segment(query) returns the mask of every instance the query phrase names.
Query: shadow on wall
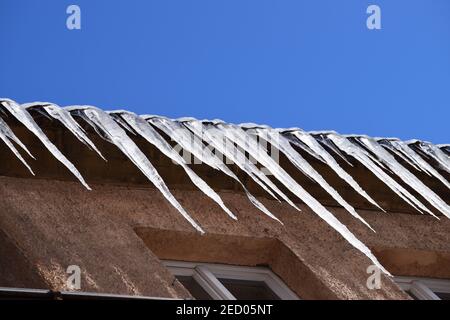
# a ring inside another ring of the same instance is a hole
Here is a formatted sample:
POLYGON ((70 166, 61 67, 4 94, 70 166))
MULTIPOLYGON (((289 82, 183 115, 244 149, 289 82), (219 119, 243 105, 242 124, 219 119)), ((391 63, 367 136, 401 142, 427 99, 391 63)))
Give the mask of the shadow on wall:
POLYGON ((411 248, 374 248, 373 251, 383 265, 395 275, 400 276, 408 276, 450 279, 450 252, 413 249, 411 248))
POLYGON ((301 258, 297 256, 281 241, 275 238, 238 236, 211 234, 202 235, 191 232, 165 230, 143 227, 139 227, 134 230, 151 251, 162 260, 171 260, 227 264, 247 266, 264 266, 270 268, 292 290, 302 299, 337 299, 336 295, 302 262, 301 258))
POLYGON ((48 286, 41 276, 16 245, 13 240, 10 239, 6 233, 1 230, 0 231, 0 287, 15 287, 22 288, 26 287, 41 288, 46 288, 48 286))

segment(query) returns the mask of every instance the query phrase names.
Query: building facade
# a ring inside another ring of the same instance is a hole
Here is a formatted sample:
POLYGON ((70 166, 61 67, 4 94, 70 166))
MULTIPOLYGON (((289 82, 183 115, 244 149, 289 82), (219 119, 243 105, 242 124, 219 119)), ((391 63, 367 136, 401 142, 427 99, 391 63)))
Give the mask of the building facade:
MULTIPOLYGON (((333 145, 322 138, 335 133, 310 133, 307 138, 312 136, 327 153, 320 155, 303 141, 286 140, 304 162, 297 163, 285 145, 268 142, 267 153, 284 171, 278 172, 264 156, 256 155, 254 166, 274 183, 265 186, 277 195, 278 201, 240 164, 223 162, 236 178, 195 157, 183 155, 184 164, 177 163, 163 147, 168 144, 178 150, 179 143, 146 117, 146 121, 165 141, 152 143, 138 125, 120 112, 93 114, 80 107, 64 109, 88 137, 76 135, 78 128, 70 130, 68 119, 61 118, 45 103, 18 105, 9 100, 2 100, 2 140, 6 142, 0 145, 0 287, 35 289, 177 299, 207 298, 220 299, 246 298, 275 299, 374 299, 448 298, 450 291, 450 221, 447 216, 450 196, 447 147, 412 141, 405 144, 414 154, 387 140, 356 136, 336 137, 333 145), (359 153, 353 154, 337 141, 341 138, 364 151, 365 156, 378 167, 372 170, 359 153), (318 203, 349 231, 349 236, 329 218, 324 217, 313 201, 318 203), (137 151, 117 136, 125 134, 152 165, 139 161, 137 151), (359 191, 330 164, 335 162, 363 189, 359 191), (384 162, 382 148, 395 160, 395 164, 384 162), (153 179, 151 168, 155 169, 164 184, 153 179), (176 201, 172 202, 162 186, 166 186, 176 201), (362 142, 377 143, 373 150, 362 142), (309 195, 302 195, 296 185, 301 186, 309 195), (398 172, 397 163, 408 172, 398 172), (72 281, 79 271, 80 282, 72 281), (411 174, 424 185, 417 185, 411 174), (364 252, 366 247, 375 258, 364 252), (254 204, 263 204, 263 211, 254 204), (393 181, 381 179, 386 175, 393 181), (284 194, 291 204, 279 195, 284 194), (352 214, 353 207, 358 216, 352 214)), ((239 135, 220 122, 197 122, 234 133, 224 138, 239 146, 239 135)), ((269 129, 254 125, 240 126, 243 133, 256 128, 269 129)), ((295 129, 282 131, 283 139, 295 129)), ((172 121, 179 124, 193 119, 172 121)))

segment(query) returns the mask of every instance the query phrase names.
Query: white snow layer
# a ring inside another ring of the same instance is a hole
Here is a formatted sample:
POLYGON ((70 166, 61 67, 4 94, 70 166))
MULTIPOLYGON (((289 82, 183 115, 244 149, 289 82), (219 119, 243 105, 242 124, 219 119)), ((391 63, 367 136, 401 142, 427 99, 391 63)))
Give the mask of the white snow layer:
MULTIPOLYGON (((443 214, 450 218, 450 206, 405 167, 398 162, 391 152, 414 168, 438 180, 450 190, 450 183, 428 160, 432 159, 442 169, 450 173, 450 156, 440 148, 448 147, 415 140, 406 142, 395 139, 381 138, 377 141, 367 136, 343 136, 331 131, 307 133, 298 128, 278 129, 252 124, 231 125, 219 120, 197 120, 191 117, 175 120, 157 116, 140 116, 124 110, 107 113, 93 106, 74 106, 63 108, 51 103, 34 103, 20 105, 9 99, 0 99, 0 104, 39 139, 55 158, 68 168, 85 187, 90 189, 77 169, 55 146, 36 123, 27 109, 34 109, 50 119, 57 119, 80 141, 105 159, 101 153, 72 115, 81 116, 100 136, 118 147, 162 193, 165 197, 195 229, 203 233, 201 228, 174 197, 150 161, 126 133, 138 134, 178 165, 182 167, 196 187, 218 204, 231 218, 237 219, 214 190, 190 168, 186 161, 156 129, 160 130, 199 161, 225 174, 241 185, 251 203, 268 216, 283 223, 248 191, 246 187, 224 161, 223 156, 247 174, 256 183, 275 199, 283 199, 296 209, 300 210, 294 202, 251 160, 255 160, 296 196, 339 233, 352 245, 363 253, 376 265, 388 274, 368 248, 359 240, 326 208, 310 194, 271 157, 264 141, 281 151, 293 165, 310 179, 317 183, 351 214, 369 227, 371 227, 355 210, 293 146, 297 146, 328 166, 359 194, 379 209, 383 210, 377 203, 339 164, 324 146, 330 149, 352 167, 349 159, 353 158, 364 166, 406 202, 420 212, 426 212, 436 217, 426 206, 390 176, 395 175, 443 214)), ((33 175, 32 170, 13 143, 17 145, 34 159, 29 151, 13 132, 1 116, 0 118, 0 138, 33 175)))

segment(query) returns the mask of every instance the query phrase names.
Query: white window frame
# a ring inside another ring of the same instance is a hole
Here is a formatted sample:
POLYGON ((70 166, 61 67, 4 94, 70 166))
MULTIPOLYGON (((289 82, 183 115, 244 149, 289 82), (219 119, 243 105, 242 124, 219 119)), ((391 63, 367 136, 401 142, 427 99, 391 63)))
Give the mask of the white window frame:
POLYGON ((450 280, 438 279, 430 278, 410 277, 406 277, 400 276, 393 279, 399 286, 402 290, 411 292, 415 297, 420 300, 442 300, 434 292, 445 293, 450 293, 450 280))
POLYGON ((186 262, 180 261, 164 260, 163 263, 171 272, 175 276, 190 276, 215 300, 237 300, 229 291, 217 278, 238 280, 263 281, 281 300, 299 300, 298 296, 284 284, 282 280, 267 268, 257 267, 253 267, 233 266, 220 264, 202 263, 186 262))

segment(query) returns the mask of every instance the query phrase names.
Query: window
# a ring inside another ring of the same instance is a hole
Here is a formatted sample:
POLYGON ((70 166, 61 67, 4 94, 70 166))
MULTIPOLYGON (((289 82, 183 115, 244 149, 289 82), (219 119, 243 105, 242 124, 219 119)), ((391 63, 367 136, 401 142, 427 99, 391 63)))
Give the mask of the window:
POLYGON ((210 299, 219 300, 297 300, 298 298, 278 277, 267 268, 234 266, 215 264, 172 261, 163 261, 164 264, 192 295, 195 299, 206 300, 210 299))
POLYGON ((436 279, 427 278, 407 277, 395 277, 395 282, 399 285, 401 289, 408 293, 413 299, 418 300, 450 300, 450 280, 436 279))

